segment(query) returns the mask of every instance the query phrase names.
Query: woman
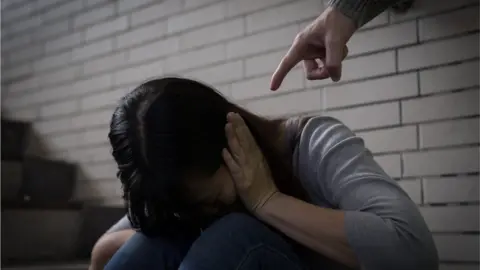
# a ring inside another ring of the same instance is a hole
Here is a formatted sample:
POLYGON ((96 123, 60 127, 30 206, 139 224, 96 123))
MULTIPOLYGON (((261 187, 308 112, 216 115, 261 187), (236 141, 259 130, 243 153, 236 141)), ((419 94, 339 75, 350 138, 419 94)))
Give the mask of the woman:
POLYGON ((126 96, 114 112, 109 135, 114 157, 118 165, 118 176, 122 182, 129 220, 136 231, 115 254, 105 269, 328 269, 360 268, 365 269, 438 269, 437 252, 430 233, 416 206, 402 189, 380 168, 364 145, 362 140, 336 119, 320 116, 307 118, 267 119, 255 115, 235 105, 206 85, 187 79, 169 77, 146 82, 126 96))

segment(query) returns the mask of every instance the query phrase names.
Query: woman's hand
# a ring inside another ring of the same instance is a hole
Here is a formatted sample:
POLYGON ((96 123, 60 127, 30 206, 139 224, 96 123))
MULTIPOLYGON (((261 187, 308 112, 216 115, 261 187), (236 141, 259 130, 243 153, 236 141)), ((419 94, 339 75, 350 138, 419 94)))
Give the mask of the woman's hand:
POLYGON ((264 156, 247 126, 241 116, 235 113, 228 113, 227 118, 228 122, 225 127, 226 135, 230 150, 224 149, 222 153, 224 159, 234 181, 237 193, 245 205, 252 213, 256 213, 278 190, 272 178, 269 166, 264 156))

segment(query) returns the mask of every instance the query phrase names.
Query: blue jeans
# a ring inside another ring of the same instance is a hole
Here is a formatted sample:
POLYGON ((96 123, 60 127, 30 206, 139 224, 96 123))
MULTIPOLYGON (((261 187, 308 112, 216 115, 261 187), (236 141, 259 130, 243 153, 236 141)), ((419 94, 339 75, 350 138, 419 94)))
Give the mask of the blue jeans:
POLYGON ((253 270, 257 269, 272 270, 298 270, 306 268, 292 246, 279 234, 275 232, 256 219, 245 214, 233 213, 225 216, 217 221, 208 228, 196 239, 190 239, 180 236, 175 240, 167 240, 160 238, 148 238, 140 233, 133 235, 115 254, 105 268, 105 270, 154 270, 214 270, 218 269, 225 270, 253 270))

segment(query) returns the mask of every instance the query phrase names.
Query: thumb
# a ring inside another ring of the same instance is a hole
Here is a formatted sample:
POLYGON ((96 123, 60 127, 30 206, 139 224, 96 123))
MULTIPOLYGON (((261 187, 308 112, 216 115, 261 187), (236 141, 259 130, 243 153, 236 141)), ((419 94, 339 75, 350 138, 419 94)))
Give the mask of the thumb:
POLYGON ((326 45, 326 59, 325 63, 329 74, 333 81, 339 81, 341 77, 341 63, 344 57, 345 52, 344 47, 346 47, 342 44, 337 42, 327 42, 326 45))

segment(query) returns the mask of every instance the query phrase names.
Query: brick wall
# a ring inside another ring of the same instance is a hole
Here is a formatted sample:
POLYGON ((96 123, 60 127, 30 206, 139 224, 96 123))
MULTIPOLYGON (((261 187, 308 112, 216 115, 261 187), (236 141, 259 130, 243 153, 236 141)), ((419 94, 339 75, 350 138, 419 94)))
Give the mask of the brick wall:
POLYGON ((256 112, 267 115, 284 115, 322 113, 340 118, 361 136, 390 175, 396 178, 418 204, 435 236, 445 269, 477 269, 478 256, 479 148, 479 0, 417 0, 416 7, 404 16, 385 12, 362 28, 349 42, 350 56, 344 63, 343 81, 334 84, 329 81, 306 81, 300 68, 293 69, 279 92, 269 92, 268 87, 269 77, 297 32, 322 11, 324 4, 321 0, 117 0, 3 0, 2 5, 2 111, 6 117, 33 121, 38 137, 51 157, 67 159, 81 164, 80 182, 77 193, 77 198, 118 202, 119 188, 107 141, 107 125, 116 101, 124 94, 146 78, 163 74, 182 74, 203 80, 216 86, 221 92, 256 112), (457 262, 468 262, 464 265, 448 265, 457 262))

